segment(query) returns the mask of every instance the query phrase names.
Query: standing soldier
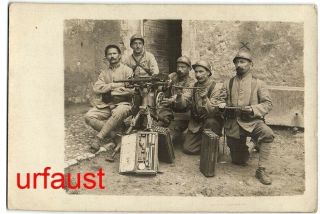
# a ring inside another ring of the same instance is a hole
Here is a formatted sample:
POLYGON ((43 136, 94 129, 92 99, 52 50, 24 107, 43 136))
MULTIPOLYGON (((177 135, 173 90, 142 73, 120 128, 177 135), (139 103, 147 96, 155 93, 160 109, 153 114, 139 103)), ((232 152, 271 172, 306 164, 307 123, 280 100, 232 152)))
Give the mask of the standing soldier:
POLYGON ((130 46, 133 50, 133 53, 123 59, 123 63, 132 68, 135 77, 142 77, 151 76, 159 73, 157 62, 153 54, 145 50, 144 45, 145 42, 143 37, 138 34, 134 34, 130 39, 130 46))
POLYGON ((94 140, 91 144, 91 148, 95 153, 99 150, 104 138, 111 135, 113 130, 115 130, 131 112, 130 100, 133 93, 131 89, 125 88, 123 83, 115 83, 112 81, 127 79, 133 75, 132 69, 120 62, 121 58, 121 51, 119 47, 115 45, 108 45, 105 49, 105 56, 109 64, 108 68, 101 72, 97 81, 93 87, 93 91, 99 95, 99 99, 95 101, 93 108, 86 113, 85 118, 86 123, 99 132, 94 140))
POLYGON ((188 130, 185 139, 183 143, 183 152, 187 154, 199 154, 200 150, 202 134, 203 129, 211 129, 215 133, 220 136, 221 136, 222 127, 223 121, 217 105, 225 101, 220 92, 220 88, 216 84, 210 77, 212 74, 211 68, 208 62, 203 60, 201 60, 192 65, 195 72, 195 76, 198 81, 193 85, 199 89, 194 89, 190 91, 186 91, 182 93, 178 93, 175 105, 175 107, 180 109, 189 108, 191 111, 191 116, 190 120, 188 124, 188 130))
POLYGON ((167 123, 163 123, 158 125, 167 126, 170 124, 169 128, 171 132, 171 135, 173 139, 173 142, 177 141, 179 136, 186 130, 188 126, 188 122, 187 118, 189 117, 189 112, 185 109, 180 110, 180 109, 175 108, 174 103, 176 100, 177 92, 182 93, 192 89, 183 89, 186 87, 193 87, 195 83, 195 80, 189 76, 189 73, 192 68, 191 66, 191 62, 189 58, 185 56, 182 56, 177 59, 177 68, 176 72, 169 74, 169 79, 171 86, 166 97, 161 101, 161 106, 158 110, 159 117, 166 119, 167 123), (173 119, 173 110, 178 118, 179 116, 179 120, 170 121, 173 119))
POLYGON ((256 171, 256 177, 262 184, 269 185, 273 182, 266 172, 266 167, 269 161, 269 156, 272 143, 274 139, 273 131, 265 124, 264 117, 272 108, 272 103, 268 91, 264 82, 254 77, 252 69, 253 65, 250 50, 246 47, 242 47, 233 60, 236 70, 236 76, 225 82, 221 93, 228 95, 224 103, 219 105, 220 108, 224 108, 226 104, 232 107, 239 107, 240 110, 225 109, 225 114, 226 120, 224 125, 227 138, 227 144, 230 149, 231 158, 233 163, 237 165, 245 165, 249 158, 248 146, 246 144, 246 137, 249 136, 253 138, 260 146, 258 169, 256 171))

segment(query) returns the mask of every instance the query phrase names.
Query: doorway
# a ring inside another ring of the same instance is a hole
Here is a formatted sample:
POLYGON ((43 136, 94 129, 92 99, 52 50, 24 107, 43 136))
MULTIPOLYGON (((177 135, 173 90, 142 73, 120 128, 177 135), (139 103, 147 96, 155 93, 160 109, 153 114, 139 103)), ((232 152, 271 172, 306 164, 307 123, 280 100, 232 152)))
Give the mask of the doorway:
POLYGON ((146 50, 152 53, 155 57, 158 63, 160 73, 167 74, 174 72, 176 69, 176 59, 181 56, 182 28, 181 23, 183 22, 180 20, 143 20, 143 32, 145 39, 145 44, 146 50))

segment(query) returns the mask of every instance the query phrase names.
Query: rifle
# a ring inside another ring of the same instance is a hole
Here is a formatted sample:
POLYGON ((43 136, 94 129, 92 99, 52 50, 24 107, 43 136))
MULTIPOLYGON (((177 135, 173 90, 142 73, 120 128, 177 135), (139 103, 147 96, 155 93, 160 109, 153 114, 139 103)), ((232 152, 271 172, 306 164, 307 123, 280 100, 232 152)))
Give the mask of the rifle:
POLYGON ((183 89, 202 89, 207 87, 188 87, 182 86, 172 85, 172 87, 183 89))
POLYGON ((234 119, 238 117, 240 117, 243 121, 247 121, 251 120, 253 115, 251 115, 244 111, 244 107, 243 107, 226 106, 222 109, 219 110, 222 112, 225 119, 234 119))

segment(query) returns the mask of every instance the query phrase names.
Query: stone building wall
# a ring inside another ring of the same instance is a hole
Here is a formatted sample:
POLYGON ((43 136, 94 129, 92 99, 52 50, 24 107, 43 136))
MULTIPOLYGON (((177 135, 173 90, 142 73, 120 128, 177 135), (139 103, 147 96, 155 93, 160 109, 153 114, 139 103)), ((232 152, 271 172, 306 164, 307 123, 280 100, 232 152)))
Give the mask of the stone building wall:
POLYGON ((64 24, 64 60, 65 68, 64 72, 65 76, 65 103, 84 103, 88 101, 92 92, 92 85, 96 80, 101 68, 105 67, 104 52, 105 45, 113 43, 118 44, 120 43, 120 21, 104 21, 82 20, 66 20, 64 24))
POLYGON ((240 42, 248 42, 254 56, 254 65, 256 76, 264 80, 270 85, 280 86, 303 87, 303 25, 299 23, 267 22, 210 21, 147 20, 66 20, 64 30, 65 89, 65 103, 87 103, 92 94, 92 85, 96 80, 101 68, 105 67, 104 52, 105 45, 113 43, 119 45, 125 55, 132 53, 129 43, 130 37, 137 32, 143 34, 148 38, 146 42, 147 50, 154 54, 162 72, 172 72, 175 68, 175 60, 180 54, 190 56, 193 62, 201 58, 209 60, 213 66, 215 79, 221 82, 234 74, 233 58, 240 46, 240 42))
POLYGON ((248 43, 254 57, 254 63, 255 75, 259 78, 265 81, 268 85, 304 87, 303 62, 303 23, 269 22, 216 21, 182 21, 182 54, 190 56, 193 62, 199 59, 204 59, 209 60, 214 70, 214 78, 219 81, 223 81, 235 74, 234 67, 232 61, 237 51, 241 46, 241 42, 248 43))

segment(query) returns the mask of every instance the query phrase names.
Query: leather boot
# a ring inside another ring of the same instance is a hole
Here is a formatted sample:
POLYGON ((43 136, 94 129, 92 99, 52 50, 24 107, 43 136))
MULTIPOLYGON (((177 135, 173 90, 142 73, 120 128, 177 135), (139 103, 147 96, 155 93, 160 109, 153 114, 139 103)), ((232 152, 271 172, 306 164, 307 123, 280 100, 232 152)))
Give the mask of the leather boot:
POLYGON ((256 174, 255 175, 258 180, 263 184, 265 185, 269 185, 273 182, 272 181, 271 177, 269 177, 265 169, 266 168, 260 167, 256 170, 256 174))
POLYGON ((100 147, 100 146, 102 143, 102 139, 101 139, 97 137, 95 137, 91 143, 90 146, 90 151, 93 153, 95 153, 99 151, 100 147))

